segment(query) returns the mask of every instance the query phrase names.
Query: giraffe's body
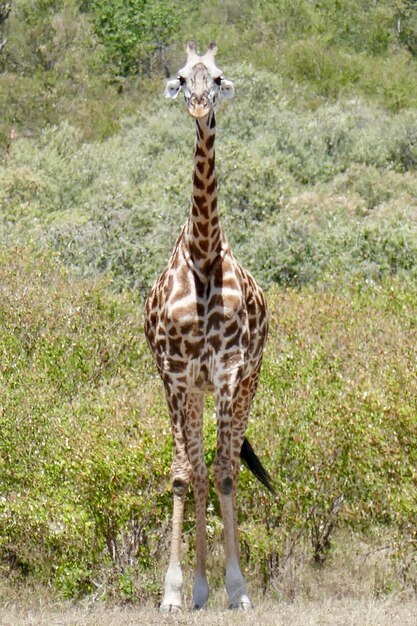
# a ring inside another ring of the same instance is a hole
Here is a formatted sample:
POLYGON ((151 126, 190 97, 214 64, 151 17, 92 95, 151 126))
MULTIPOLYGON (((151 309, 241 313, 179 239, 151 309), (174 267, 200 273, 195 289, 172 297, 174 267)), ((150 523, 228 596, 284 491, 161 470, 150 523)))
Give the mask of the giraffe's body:
POLYGON ((264 295, 251 276, 238 262, 231 251, 219 222, 214 161, 215 126, 213 105, 208 94, 215 81, 224 80, 214 64, 214 48, 203 57, 198 56, 193 45, 189 44, 187 65, 180 73, 179 83, 189 88, 189 100, 195 99, 192 114, 196 118, 197 134, 194 163, 192 207, 188 218, 181 231, 167 266, 151 290, 145 306, 145 332, 165 388, 174 438, 174 457, 171 471, 174 491, 174 507, 170 562, 166 578, 162 610, 181 608, 182 574, 180 564, 180 540, 185 492, 190 481, 195 489, 197 520, 197 570, 193 593, 194 607, 203 607, 209 594, 205 571, 206 548, 205 543, 206 501, 208 490, 208 473, 204 460, 203 433, 203 409, 204 393, 215 393, 218 422, 218 433, 214 477, 220 500, 225 532, 226 560, 226 585, 232 607, 249 608, 250 602, 239 566, 236 509, 236 485, 240 453, 245 435, 250 405, 256 389, 267 330, 267 313, 264 295))
POLYGON ((184 244, 182 231, 167 267, 153 288, 148 298, 146 310, 146 333, 154 354, 160 375, 174 393, 185 394, 191 391, 200 393, 213 392, 222 387, 231 377, 239 381, 251 375, 259 367, 267 327, 264 297, 251 276, 242 268, 226 244, 206 279, 202 281, 192 267, 189 254, 184 244), (263 323, 260 329, 257 324, 258 317, 263 315, 263 323))

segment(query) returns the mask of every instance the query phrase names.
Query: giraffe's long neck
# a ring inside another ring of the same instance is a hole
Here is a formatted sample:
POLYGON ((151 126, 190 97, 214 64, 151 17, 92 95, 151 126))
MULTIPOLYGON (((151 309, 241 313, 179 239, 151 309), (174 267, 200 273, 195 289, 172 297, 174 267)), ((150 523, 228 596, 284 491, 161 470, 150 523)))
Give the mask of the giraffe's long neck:
POLYGON ((215 153, 214 149, 215 131, 215 120, 214 113, 212 110, 207 117, 196 120, 197 137, 194 158, 192 205, 184 234, 186 246, 194 267, 201 275, 206 275, 221 252, 224 241, 224 236, 219 221, 217 206, 217 190, 215 174, 215 153))

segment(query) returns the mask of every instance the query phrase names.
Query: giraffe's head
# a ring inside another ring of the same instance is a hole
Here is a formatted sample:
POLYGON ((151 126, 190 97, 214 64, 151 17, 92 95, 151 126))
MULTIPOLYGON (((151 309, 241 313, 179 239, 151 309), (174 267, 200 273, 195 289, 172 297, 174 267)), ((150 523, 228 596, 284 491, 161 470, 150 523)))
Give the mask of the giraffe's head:
POLYGON ((185 66, 179 70, 177 78, 167 82, 165 97, 175 99, 182 89, 184 93, 187 110, 194 118, 201 118, 206 116, 215 105, 217 96, 219 92, 224 98, 231 98, 234 94, 233 83, 223 77, 222 71, 215 65, 216 44, 210 43, 206 55, 200 56, 197 51, 197 47, 195 41, 190 41, 187 46, 187 61, 185 66))

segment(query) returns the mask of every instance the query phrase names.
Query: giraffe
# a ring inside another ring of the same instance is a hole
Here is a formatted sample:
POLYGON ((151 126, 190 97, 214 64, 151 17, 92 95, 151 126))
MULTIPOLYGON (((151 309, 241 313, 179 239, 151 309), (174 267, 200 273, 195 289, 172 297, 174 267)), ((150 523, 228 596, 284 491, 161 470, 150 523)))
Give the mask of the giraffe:
POLYGON ((203 426, 203 405, 206 392, 215 395, 217 419, 217 437, 214 478, 223 520, 226 563, 225 581, 231 607, 246 610, 252 607, 240 567, 237 523, 236 488, 240 456, 267 488, 273 491, 271 480, 245 437, 249 411, 257 387, 263 350, 268 328, 268 317, 264 294, 251 275, 239 263, 233 255, 219 221, 215 169, 215 120, 214 109, 217 97, 230 98, 234 95, 233 83, 224 78, 222 72, 215 64, 216 44, 210 44, 205 55, 199 55, 194 41, 187 44, 187 61, 174 80, 167 81, 166 98, 176 98, 180 91, 184 92, 186 107, 196 124, 192 201, 189 216, 182 228, 167 266, 152 288, 145 304, 145 333, 165 389, 174 440, 174 451, 171 472, 173 491, 172 531, 169 564, 165 579, 165 590, 160 609, 163 613, 182 609, 181 591, 183 579, 180 561, 180 549, 185 495, 189 485, 193 485, 196 507, 196 570, 193 588, 193 605, 195 609, 204 607, 208 599, 209 589, 206 574, 206 504, 208 492, 208 471, 204 459, 203 426))

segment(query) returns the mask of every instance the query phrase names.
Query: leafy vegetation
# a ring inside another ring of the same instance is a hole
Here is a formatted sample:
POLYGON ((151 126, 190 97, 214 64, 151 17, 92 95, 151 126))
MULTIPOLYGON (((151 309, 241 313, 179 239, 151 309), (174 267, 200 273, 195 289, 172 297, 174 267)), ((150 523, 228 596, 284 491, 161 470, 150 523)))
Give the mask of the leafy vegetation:
POLYGON ((93 0, 89 4, 96 33, 109 54, 109 60, 119 75, 126 75, 136 70, 150 71, 150 58, 162 60, 164 50, 179 25, 179 10, 178 3, 156 0, 135 0, 127 2, 126 0, 93 0))
MULTIPOLYGON (((171 437, 164 399, 144 341, 139 310, 133 296, 110 296, 106 284, 74 280, 53 255, 41 255, 15 248, 1 252, 1 425, 0 559, 16 574, 50 580, 68 597, 103 587, 131 597, 155 592, 161 546, 166 546, 171 498, 168 477, 171 455, 171 437)), ((311 539, 309 552, 319 563, 326 558, 333 526, 364 532, 388 532, 399 549, 408 549, 415 537, 416 441, 416 319, 417 292, 415 285, 393 280, 381 285, 338 293, 270 292, 272 332, 262 376, 262 391, 255 404, 249 435, 264 456, 278 488, 276 500, 264 494, 245 471, 241 477, 241 527, 250 571, 263 578, 265 587, 278 573, 296 544, 311 539)), ((212 548, 221 541, 219 513, 212 487, 208 529, 212 548)), ((207 461, 212 464, 215 441, 215 425, 210 402, 206 414, 207 461)), ((187 525, 192 528, 194 515, 189 510, 187 525)))
MULTIPOLYGON (((235 67, 238 96, 234 105, 221 113, 220 140, 217 154, 220 202, 225 227, 236 253, 266 287, 276 284, 296 286, 326 282, 341 274, 369 279, 415 271, 417 254, 416 179, 413 173, 417 159, 416 112, 393 115, 360 102, 325 104, 315 111, 296 112, 281 97, 281 80, 264 72, 254 78, 244 67, 235 67), (254 233, 259 243, 255 249, 252 244, 254 233), (248 83, 247 99, 242 95, 248 83), (253 104, 258 99, 255 114, 253 104)), ((86 144, 77 129, 67 124, 45 130, 39 141, 17 140, 6 163, 0 169, 0 220, 5 238, 14 241, 38 241, 52 245, 65 261, 84 274, 110 272, 117 288, 134 287, 144 295, 170 253, 174 240, 187 211, 190 186, 190 157, 193 138, 192 124, 180 108, 167 108, 161 117, 159 109, 127 119, 119 133, 102 142, 86 144)))
MULTIPOLYGON (((181 107, 162 101, 163 75, 176 71, 183 59, 184 42, 191 37, 203 44, 215 38, 219 45, 219 64, 236 85, 236 98, 219 111, 217 163, 221 219, 235 252, 268 291, 271 319, 271 334, 249 435, 277 483, 277 498, 265 495, 244 470, 241 475, 242 552, 254 581, 265 589, 279 579, 289 562, 301 554, 317 566, 330 562, 349 532, 369 546, 389 545, 396 565, 390 579, 372 590, 377 593, 415 587, 416 550, 416 452, 417 160, 416 67, 417 15, 414 1, 382 2, 282 0, 209 2, 141 1, 16 0, 0 4, 0 321, 0 563, 13 579, 52 581, 65 597, 91 593, 128 599, 154 594, 159 585, 169 532, 171 436, 163 394, 143 338, 141 315, 142 299, 167 258, 188 208, 193 128, 181 107)), ((221 524, 213 488, 208 523, 211 566, 218 573, 221 524)), ((207 462, 214 461, 215 427, 211 400, 206 407, 207 462)), ((193 530, 193 507, 188 506, 186 527, 193 530)), ((191 554, 193 532, 188 533, 186 555, 191 554)))
POLYGON ((2 114, 0 132, 4 148, 12 128, 26 135, 37 134, 44 124, 57 124, 63 120, 80 129, 85 139, 101 139, 118 131, 120 119, 145 106, 147 94, 160 92, 160 73, 174 73, 183 57, 184 42, 191 37, 204 42, 217 40, 226 68, 239 59, 252 65, 253 72, 265 69, 282 77, 284 97, 292 97, 302 107, 314 108, 326 99, 364 97, 394 111, 415 107, 417 100, 416 73, 417 11, 413 0, 375 2, 318 0, 279 0, 210 2, 137 0, 130 2, 123 0, 45 0, 35 3, 28 0, 15 0, 11 3, 0 3, 0 43, 7 42, 0 50, 0 103, 2 114))

